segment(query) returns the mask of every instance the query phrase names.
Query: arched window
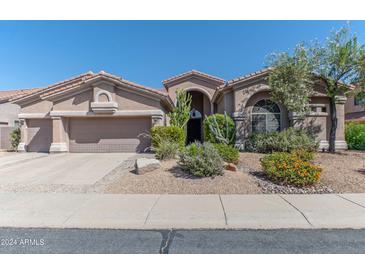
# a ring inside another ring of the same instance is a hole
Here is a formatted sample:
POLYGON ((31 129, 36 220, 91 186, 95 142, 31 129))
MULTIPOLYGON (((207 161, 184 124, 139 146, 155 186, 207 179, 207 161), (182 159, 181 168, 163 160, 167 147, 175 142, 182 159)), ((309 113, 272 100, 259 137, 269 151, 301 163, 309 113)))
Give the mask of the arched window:
POLYGON ((281 116, 280 109, 278 105, 272 101, 267 99, 258 101, 253 107, 252 112, 252 132, 254 133, 267 132, 280 131, 281 125, 280 121, 281 116))

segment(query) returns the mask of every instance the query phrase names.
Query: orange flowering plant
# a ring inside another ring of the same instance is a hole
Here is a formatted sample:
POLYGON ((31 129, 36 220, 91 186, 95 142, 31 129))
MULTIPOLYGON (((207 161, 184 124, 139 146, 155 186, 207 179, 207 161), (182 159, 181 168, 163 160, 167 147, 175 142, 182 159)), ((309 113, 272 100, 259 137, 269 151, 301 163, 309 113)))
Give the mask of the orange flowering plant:
POLYGON ((322 169, 320 167, 313 164, 308 161, 301 159, 297 154, 293 153, 280 152, 276 152, 265 156, 261 161, 261 164, 265 173, 271 180, 282 183, 288 184, 292 184, 298 186, 302 186, 311 185, 319 181, 322 169))

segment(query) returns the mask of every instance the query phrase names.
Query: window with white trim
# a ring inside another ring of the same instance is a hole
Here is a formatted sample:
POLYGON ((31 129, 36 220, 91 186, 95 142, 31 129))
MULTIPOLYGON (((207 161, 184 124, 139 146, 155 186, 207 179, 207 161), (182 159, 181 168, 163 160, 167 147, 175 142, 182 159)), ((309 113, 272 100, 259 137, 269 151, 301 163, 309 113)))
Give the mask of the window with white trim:
POLYGON ((255 133, 269 132, 280 131, 281 125, 281 114, 280 109, 278 105, 272 101, 268 99, 264 99, 257 102, 253 107, 251 116, 252 132, 255 133))

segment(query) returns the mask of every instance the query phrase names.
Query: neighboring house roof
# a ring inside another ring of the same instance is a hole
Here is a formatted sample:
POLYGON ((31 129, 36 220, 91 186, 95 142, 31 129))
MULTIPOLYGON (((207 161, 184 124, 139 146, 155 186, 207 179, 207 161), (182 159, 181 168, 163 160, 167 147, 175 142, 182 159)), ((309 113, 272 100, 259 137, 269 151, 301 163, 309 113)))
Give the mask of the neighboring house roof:
POLYGON ((98 73, 94 73, 90 71, 90 72, 85 73, 63 81, 56 83, 44 88, 39 89, 31 93, 19 94, 11 98, 11 100, 16 102, 20 101, 25 100, 32 97, 38 96, 43 99, 51 96, 61 94, 69 90, 80 86, 90 81, 95 79, 102 78, 110 79, 124 85, 139 89, 161 96, 171 103, 172 103, 171 99, 166 91, 163 91, 144 86, 131 82, 109 73, 102 71, 98 73))
POLYGON ((193 76, 199 76, 222 84, 225 83, 225 80, 221 78, 204 73, 196 70, 190 70, 192 71, 185 72, 181 74, 174 76, 162 81, 163 85, 165 86, 172 82, 182 79, 186 77, 193 76))
POLYGON ((24 89, 12 90, 0 91, 0 102, 6 102, 16 97, 25 95, 33 93, 38 91, 42 88, 32 88, 30 89, 24 89))

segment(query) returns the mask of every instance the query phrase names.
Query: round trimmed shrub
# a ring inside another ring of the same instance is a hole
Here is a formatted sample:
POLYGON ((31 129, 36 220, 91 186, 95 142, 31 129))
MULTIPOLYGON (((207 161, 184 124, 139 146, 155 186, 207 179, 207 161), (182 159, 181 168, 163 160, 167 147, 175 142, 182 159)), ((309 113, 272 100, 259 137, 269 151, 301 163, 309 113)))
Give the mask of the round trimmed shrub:
POLYGON ((276 152, 271 154, 267 155, 261 160, 261 164, 264 171, 267 177, 272 180, 276 182, 298 186, 302 186, 311 185, 319 181, 322 169, 318 166, 311 164, 310 162, 299 159, 296 155, 284 152, 276 152))
POLYGON ((214 146, 218 152, 221 157, 225 162, 237 164, 239 159, 239 150, 231 145, 221 144, 214 144, 214 146))
POLYGON ((345 133, 345 138, 349 149, 358 150, 365 150, 365 124, 359 123, 351 122, 346 124, 345 133))
POLYGON ((234 143, 235 131, 235 126, 234 122, 230 116, 226 115, 225 119, 225 115, 217 113, 209 116, 204 119, 204 138, 206 142, 215 143, 221 143, 216 137, 213 132, 211 132, 209 125, 213 124, 214 126, 214 119, 215 119, 218 125, 219 129, 223 132, 225 136, 228 140, 233 140, 229 143, 232 144, 234 143), (227 131, 226 127, 226 120, 227 118, 228 129, 227 131), (226 130, 228 133, 227 137, 226 134, 226 130))
POLYGON ((212 144, 208 142, 202 144, 198 142, 196 142, 189 145, 182 150, 180 154, 178 163, 182 168, 184 170, 193 175, 200 177, 207 177, 221 175, 223 174, 223 161, 218 152, 212 144))
POLYGON ((152 144, 153 148, 157 149, 162 141, 167 141, 178 144, 179 148, 182 149, 185 145, 186 136, 184 131, 182 128, 174 126, 155 126, 151 128, 151 134, 152 144))
POLYGON ((314 153, 313 151, 309 151, 304 149, 297 149, 292 152, 293 155, 301 160, 306 161, 312 161, 314 158, 314 153))

